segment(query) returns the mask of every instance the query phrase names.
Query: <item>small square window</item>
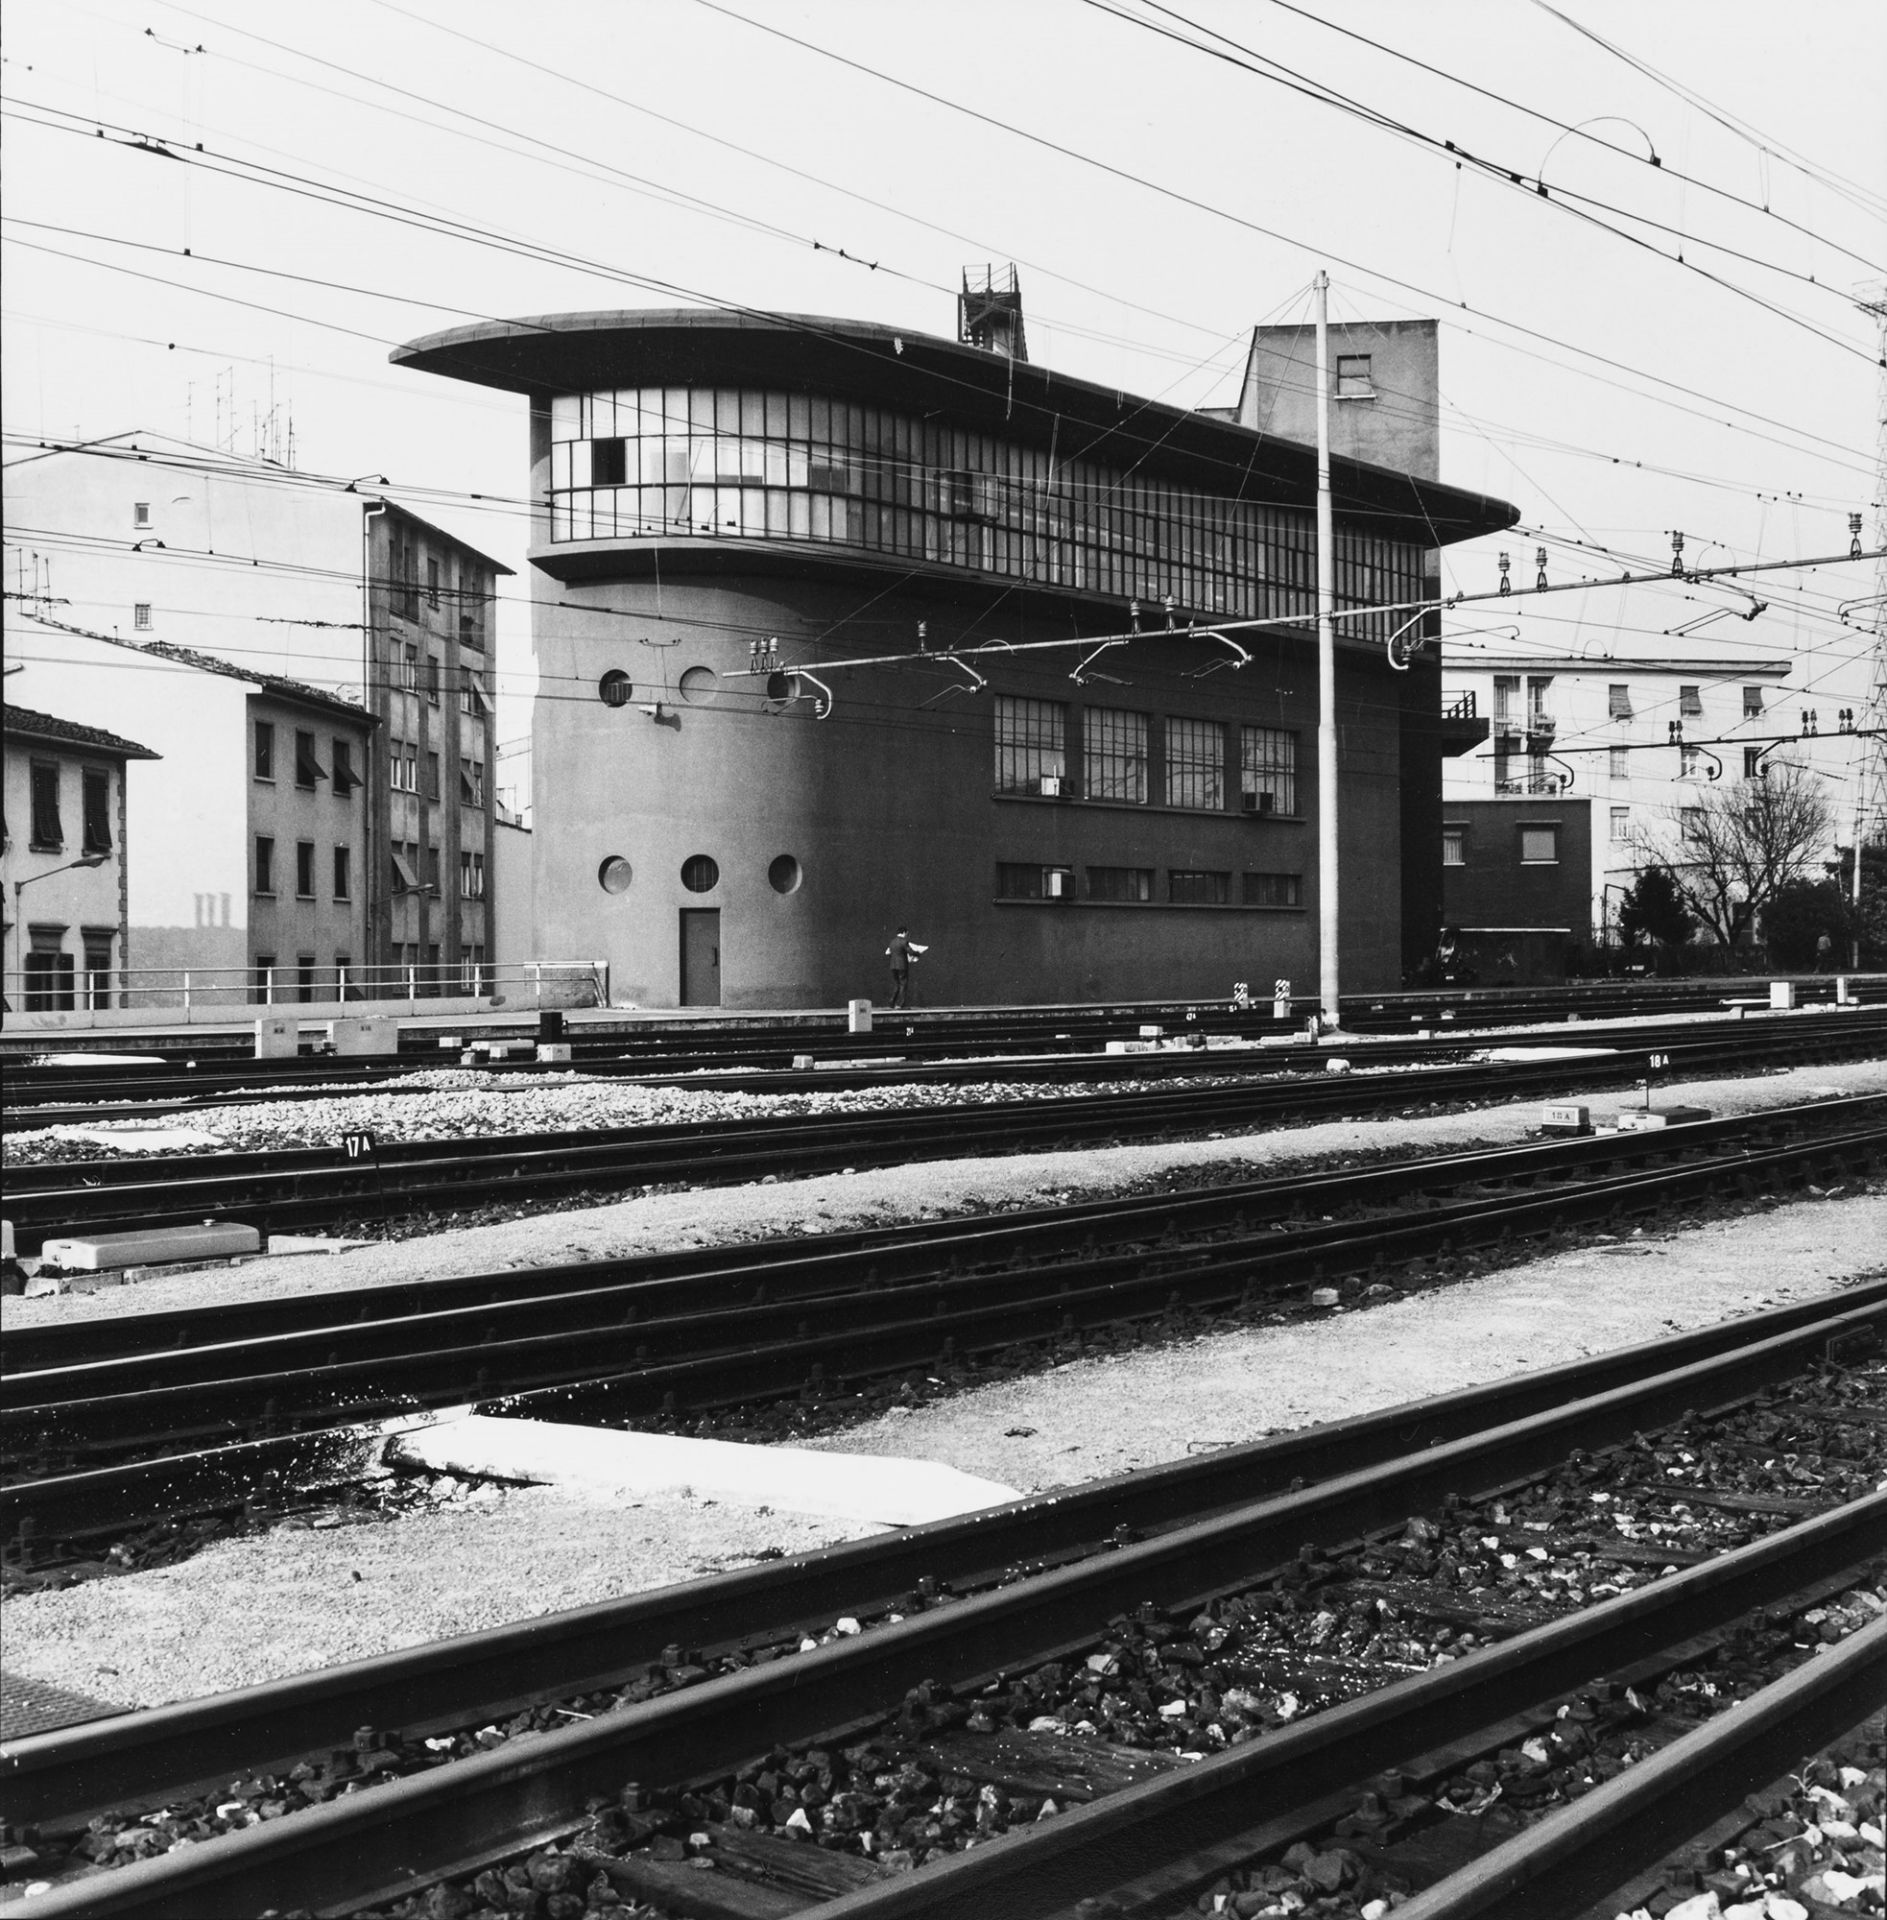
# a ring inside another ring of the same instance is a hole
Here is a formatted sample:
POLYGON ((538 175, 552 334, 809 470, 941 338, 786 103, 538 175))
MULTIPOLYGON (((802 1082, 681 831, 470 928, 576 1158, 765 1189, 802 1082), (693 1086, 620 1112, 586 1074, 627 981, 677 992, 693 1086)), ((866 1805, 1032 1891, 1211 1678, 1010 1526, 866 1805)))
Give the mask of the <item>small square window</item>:
POLYGON ((1634 716, 1628 684, 1615 683, 1608 686, 1608 716, 1615 719, 1629 719, 1634 716))
POLYGON ((1610 809, 1610 839, 1615 843, 1627 841, 1630 837, 1630 808, 1625 806, 1615 806, 1610 809))
POLYGON ((135 502, 133 506, 133 522, 135 528, 147 529, 152 525, 150 502, 135 502))
POLYGON ((1742 709, 1744 718, 1760 718, 1764 713, 1763 690, 1760 686, 1746 686, 1742 690, 1742 709))
POLYGON ((1444 827, 1442 846, 1442 861, 1444 866, 1465 866, 1466 859, 1467 827, 1444 827))
POLYGON ((134 603, 134 629, 139 630, 150 630, 153 624, 152 611, 152 603, 134 603))
POLYGON ((1341 399, 1374 399, 1370 355, 1338 355, 1336 372, 1336 398, 1341 399))
POLYGON ((1703 712, 1699 685, 1680 685, 1680 712, 1687 717, 1700 717, 1703 712))
POLYGON ((1630 749, 1614 745, 1609 751, 1609 774, 1614 779, 1630 779, 1630 749))
POLYGON ((1762 756, 1762 749, 1746 746, 1743 750, 1743 777, 1747 780, 1763 777, 1762 756))
POLYGON ((1520 830, 1521 848, 1521 860, 1523 864, 1557 864, 1559 859, 1558 842, 1559 829, 1556 824, 1523 826, 1520 830))

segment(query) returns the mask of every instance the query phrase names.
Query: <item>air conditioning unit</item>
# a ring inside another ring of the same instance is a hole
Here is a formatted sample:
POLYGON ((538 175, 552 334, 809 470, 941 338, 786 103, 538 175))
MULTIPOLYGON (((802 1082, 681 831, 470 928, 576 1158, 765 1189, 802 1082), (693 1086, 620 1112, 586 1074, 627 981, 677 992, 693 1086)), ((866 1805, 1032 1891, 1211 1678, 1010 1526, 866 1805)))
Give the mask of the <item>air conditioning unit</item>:
POLYGON ((1059 775, 1043 775, 1039 778, 1038 789, 1041 797, 1056 798, 1062 797, 1063 787, 1063 777, 1059 775))
POLYGON ((1276 796, 1271 790, 1247 791, 1242 794, 1242 810, 1248 814, 1268 814, 1276 811, 1276 796))

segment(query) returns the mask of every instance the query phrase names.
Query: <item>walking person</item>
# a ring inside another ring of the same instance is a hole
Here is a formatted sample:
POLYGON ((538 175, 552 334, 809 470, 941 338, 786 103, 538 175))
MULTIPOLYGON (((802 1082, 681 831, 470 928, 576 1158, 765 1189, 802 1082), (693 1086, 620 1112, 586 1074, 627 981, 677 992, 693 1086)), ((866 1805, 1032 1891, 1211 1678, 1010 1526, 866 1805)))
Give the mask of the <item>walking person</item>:
POLYGON ((907 928, 900 925, 886 951, 890 964, 893 987, 890 1008, 910 1008, 910 969, 915 960, 928 950, 925 946, 912 942, 907 928))
POLYGON ((1833 960, 1833 944, 1831 934, 1824 929, 1818 936, 1815 953, 1815 970, 1819 973, 1831 971, 1833 960))

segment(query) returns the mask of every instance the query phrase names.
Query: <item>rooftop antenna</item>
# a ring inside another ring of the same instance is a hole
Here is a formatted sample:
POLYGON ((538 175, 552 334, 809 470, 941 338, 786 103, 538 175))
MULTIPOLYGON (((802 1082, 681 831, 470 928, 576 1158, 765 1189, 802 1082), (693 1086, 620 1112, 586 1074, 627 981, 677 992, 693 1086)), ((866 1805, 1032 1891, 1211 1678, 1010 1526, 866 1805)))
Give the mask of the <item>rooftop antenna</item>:
POLYGON ((1011 262, 1001 271, 986 263, 981 269, 964 268, 959 306, 959 338, 963 343, 1019 361, 1028 361, 1017 267, 1011 262))

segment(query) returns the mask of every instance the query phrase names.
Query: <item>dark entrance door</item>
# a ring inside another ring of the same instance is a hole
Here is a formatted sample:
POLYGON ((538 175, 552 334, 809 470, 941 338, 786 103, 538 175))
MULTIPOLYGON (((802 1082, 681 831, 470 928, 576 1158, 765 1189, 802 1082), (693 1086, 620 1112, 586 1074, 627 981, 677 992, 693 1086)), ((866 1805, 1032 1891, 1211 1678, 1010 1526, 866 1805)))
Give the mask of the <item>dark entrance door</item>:
POLYGON ((681 1005, 714 1006, 721 1004, 721 952, 720 913, 718 909, 683 909, 681 913, 681 1005))

